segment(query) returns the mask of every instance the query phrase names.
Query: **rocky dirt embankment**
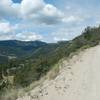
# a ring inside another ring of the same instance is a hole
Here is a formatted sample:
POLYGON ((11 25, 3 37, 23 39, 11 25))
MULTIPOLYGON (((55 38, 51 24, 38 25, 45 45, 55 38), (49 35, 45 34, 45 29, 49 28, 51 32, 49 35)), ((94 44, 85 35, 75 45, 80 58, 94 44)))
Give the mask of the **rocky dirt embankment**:
POLYGON ((62 69, 60 71, 59 75, 53 80, 46 80, 43 84, 39 86, 27 93, 22 97, 20 97, 16 100, 100 100, 100 45, 97 46, 89 49, 87 49, 85 50, 80 53, 72 58, 69 62, 65 60, 63 61, 62 65, 62 69))

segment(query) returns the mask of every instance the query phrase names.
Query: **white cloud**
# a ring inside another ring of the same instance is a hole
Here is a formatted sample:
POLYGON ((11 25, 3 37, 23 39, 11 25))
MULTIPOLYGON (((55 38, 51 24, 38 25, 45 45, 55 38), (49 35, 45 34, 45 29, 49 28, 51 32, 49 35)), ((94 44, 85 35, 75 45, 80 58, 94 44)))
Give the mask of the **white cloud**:
POLYGON ((82 30, 81 31, 82 27, 81 28, 79 27, 70 28, 72 27, 69 28, 65 29, 67 28, 62 28, 52 33, 51 34, 51 35, 53 38, 52 42, 53 40, 54 42, 66 40, 66 41, 69 40, 70 40, 79 35, 80 35, 82 30))
POLYGON ((22 1, 20 7, 21 5, 21 14, 24 16, 34 15, 40 10, 43 8, 45 4, 44 4, 43 0, 24 0, 22 1))
POLYGON ((34 32, 27 32, 29 31, 25 32, 27 31, 23 32, 19 32, 21 33, 15 31, 19 29, 17 28, 21 26, 19 26, 16 24, 17 25, 12 25, 8 22, 6 20, 2 20, 4 21, 0 22, 0 40, 17 40, 15 39, 19 40, 28 41, 41 40, 42 39, 42 35, 39 34, 34 32))
POLYGON ((64 17, 64 14, 58 9, 54 6, 50 4, 46 4, 43 0, 23 0, 21 4, 21 10, 22 18, 23 18, 29 21, 40 24, 45 24, 50 25, 51 24, 55 24, 59 22, 62 22, 62 18, 64 17))
POLYGON ((63 13, 54 6, 50 4, 46 4, 44 8, 43 7, 43 11, 44 15, 49 16, 57 16, 62 17, 63 13))
POLYGON ((73 22, 79 22, 84 21, 85 18, 81 16, 76 16, 72 15, 70 16, 66 16, 61 20, 66 23, 73 22))
POLYGON ((0 40, 14 40, 15 36, 15 34, 13 33, 0 33, 0 40))
POLYGON ((4 18, 5 17, 16 17, 17 16, 18 18, 19 12, 19 7, 20 9, 19 4, 15 4, 11 1, 13 0, 0 0, 0 17, 4 18))
POLYGON ((11 23, 7 22, 0 22, 0 33, 10 33, 11 31, 11 34, 14 30, 14 27, 9 24, 11 23))
POLYGON ((17 40, 29 41, 40 40, 42 39, 42 36, 40 34, 33 32, 24 32, 22 33, 17 33, 15 37, 16 37, 17 40))
POLYGON ((41 37, 43 36, 39 34, 34 32, 24 32, 20 33, 0 33, 0 40, 15 40, 28 41, 41 40, 42 40, 43 37, 41 37))
POLYGON ((44 24, 55 24, 59 22, 62 22, 62 18, 64 17, 64 14, 58 9, 54 6, 50 4, 47 4, 43 1, 45 0, 21 0, 23 1, 19 4, 13 3, 12 0, 1 0, 0 3, 0 17, 2 17, 3 18, 8 16, 18 18, 22 18, 22 20, 26 20, 36 23, 36 22, 44 24))
POLYGON ((66 8, 65 6, 66 10, 71 10, 71 6, 66 6, 66 8))
POLYGON ((53 5, 52 4, 48 4, 42 0, 22 0, 22 2, 18 4, 19 3, 13 3, 12 0, 0 0, 0 20, 8 18, 8 20, 17 25, 13 25, 13 26, 8 22, 0 22, 0 39, 15 39, 28 41, 31 40, 37 40, 37 39, 41 40, 51 41, 49 42, 54 41, 65 40, 72 39, 72 37, 75 37, 76 32, 78 32, 76 27, 76 30, 70 29, 69 28, 74 26, 75 24, 76 23, 84 21, 85 17, 81 15, 73 13, 74 9, 71 13, 72 8, 69 6, 66 7, 66 11, 62 11, 53 5), (39 34, 33 32, 20 32, 23 31, 24 29, 27 30, 31 30, 29 29, 36 30, 37 30, 39 26, 43 29, 42 31, 46 30, 46 31, 48 35, 49 36, 46 36, 47 39, 45 39, 39 34), (48 34, 49 33, 48 30, 51 32, 52 31, 56 30, 58 26, 55 26, 55 24, 59 24, 60 28, 67 26, 65 27, 67 28, 61 29, 50 34, 48 34), (47 25, 52 26, 52 29, 46 29, 47 25), (12 17, 16 18, 15 21, 15 23, 12 19, 12 17), (21 19, 21 21, 19 22, 16 21, 19 19, 21 19), (44 30, 43 28, 43 24, 45 28, 44 30), (71 27, 66 27, 69 25, 71 27), (50 38, 53 37, 53 40, 50 38), (17 33, 18 31, 21 33, 17 33), (74 24, 73 25, 73 26, 70 25, 74 24), (50 40, 47 40, 48 38, 50 40), (10 17, 10 21, 9 19, 10 17), (17 32, 16 31, 17 29, 17 32))

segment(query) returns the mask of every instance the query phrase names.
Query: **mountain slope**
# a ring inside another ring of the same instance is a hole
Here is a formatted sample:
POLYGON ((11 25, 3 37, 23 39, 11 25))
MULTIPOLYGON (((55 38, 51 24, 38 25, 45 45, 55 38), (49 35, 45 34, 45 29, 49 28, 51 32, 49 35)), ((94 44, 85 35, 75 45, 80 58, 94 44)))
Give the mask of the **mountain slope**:
MULTIPOLYGON (((66 41, 64 43, 64 41, 56 43, 47 43, 49 44, 42 43, 44 45, 40 46, 34 50, 34 46, 31 50, 27 50, 26 49, 27 53, 23 51, 23 47, 27 48, 27 45, 30 46, 30 43, 33 47, 34 40, 31 44, 31 42, 24 42, 16 41, 12 44, 16 44, 19 46, 17 48, 18 50, 20 46, 19 55, 20 53, 23 55, 25 56, 21 58, 19 57, 13 61, 11 59, 7 64, 1 65, 0 63, 0 74, 1 80, 3 80, 2 75, 3 74, 7 76, 12 75, 14 76, 14 86, 17 87, 26 87, 30 85, 33 82, 38 80, 42 77, 46 75, 48 71, 50 71, 59 60, 65 57, 69 58, 67 57, 71 56, 69 55, 79 50, 80 49, 92 47, 98 45, 100 41, 100 27, 92 27, 94 28, 87 27, 84 32, 79 36, 73 39, 74 40, 66 41), (8 72, 7 70, 10 70, 8 74, 8 72), (12 71, 12 69, 13 69, 15 70, 12 71), (27 54, 28 52, 28 56, 27 54)), ((17 50, 14 47, 12 48, 15 50, 17 50)), ((11 53, 14 50, 10 50, 11 53)), ((8 44, 11 45, 12 42, 8 44)), ((18 51, 14 52, 17 53, 18 53, 18 51)), ((6 47, 8 49, 6 49, 4 50, 10 49, 8 48, 6 47)), ((7 85, 8 87, 8 83, 6 83, 7 85)), ((39 42, 40 43, 41 45, 41 42, 39 42)), ((1 86, 2 87, 3 83, 1 86)), ((2 49, 1 47, 0 49, 2 49)), ((37 41, 36 42, 37 44, 37 41)))
POLYGON ((100 100, 100 78, 99 80, 100 72, 100 45, 98 45, 98 46, 87 49, 77 55, 73 56, 73 58, 68 61, 67 60, 63 60, 61 68, 61 69, 58 76, 53 80, 49 81, 50 80, 47 80, 41 85, 37 87, 33 90, 32 90, 28 93, 24 94, 26 95, 21 98, 16 99, 19 100, 68 100, 100 100))
MULTIPOLYGON (((26 42, 24 44, 22 43, 19 44, 19 40, 16 45, 21 45, 17 47, 17 49, 21 49, 19 53, 20 54, 22 50, 24 54, 24 57, 21 56, 20 58, 18 55, 18 59, 10 59, 8 63, 0 64, 0 97, 2 98, 3 95, 3 98, 5 93, 6 96, 6 91, 8 91, 11 89, 15 89, 26 88, 32 84, 33 83, 40 80, 43 77, 50 71, 54 68, 55 68, 55 63, 56 65, 59 61, 60 60, 64 58, 69 58, 73 53, 77 52, 81 49, 82 50, 88 48, 93 47, 99 44, 100 42, 100 27, 95 27, 91 28, 89 27, 85 29, 85 30, 81 35, 77 37, 72 40, 68 41, 64 41, 56 43, 49 43, 44 45, 44 42, 42 46, 38 46, 40 47, 35 49, 36 50, 31 49, 31 53, 30 50, 25 50, 28 51, 27 53, 23 51, 23 47, 27 48, 27 45, 29 46, 30 42, 28 42, 28 45, 26 42), (11 75, 11 80, 13 78, 12 83, 11 81, 9 78, 11 75), (1 91, 4 91, 4 93, 3 92, 1 91), (27 54, 28 52, 28 56, 27 54)), ((10 48, 7 48, 7 44, 5 47, 8 49, 4 49, 4 50, 8 50, 10 48)), ((2 59, 6 59, 6 56, 2 54, 4 58, 2 59)), ((18 51, 16 51, 15 47, 12 48, 15 50, 18 54, 18 51)), ((12 97, 8 97, 8 99, 10 98, 12 97)), ((12 52, 13 50, 9 51, 12 52)), ((0 48, 1 50, 3 49, 1 48, 0 48)), ((1 100, 5 100, 3 99, 1 99, 1 100)), ((11 45, 13 44, 9 44, 11 45)), ((13 46, 9 46, 11 47, 13 46)), ((12 100, 14 100, 13 98, 12 100)), ((32 45, 33 47, 33 44, 32 45)))

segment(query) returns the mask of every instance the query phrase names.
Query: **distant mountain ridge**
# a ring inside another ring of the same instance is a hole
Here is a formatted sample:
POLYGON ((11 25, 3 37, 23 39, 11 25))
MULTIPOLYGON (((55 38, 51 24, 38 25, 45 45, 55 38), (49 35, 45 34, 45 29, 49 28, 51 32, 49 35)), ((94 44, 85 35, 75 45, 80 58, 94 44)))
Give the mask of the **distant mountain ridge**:
POLYGON ((3 62, 1 61, 3 58, 3 61, 5 57, 5 62, 7 60, 8 56, 23 57, 30 55, 30 53, 36 52, 34 51, 37 50, 37 49, 46 45, 47 45, 47 43, 40 41, 25 41, 11 40, 2 40, 4 41, 0 41, 0 60, 1 58, 0 62, 3 62))
POLYGON ((22 46, 26 46, 33 45, 35 47, 36 46, 40 46, 46 44, 48 43, 46 43, 41 41, 35 40, 37 41, 26 41, 12 40, 4 40, 0 41, 0 46, 9 46, 7 45, 12 46, 19 46, 17 47, 22 46))

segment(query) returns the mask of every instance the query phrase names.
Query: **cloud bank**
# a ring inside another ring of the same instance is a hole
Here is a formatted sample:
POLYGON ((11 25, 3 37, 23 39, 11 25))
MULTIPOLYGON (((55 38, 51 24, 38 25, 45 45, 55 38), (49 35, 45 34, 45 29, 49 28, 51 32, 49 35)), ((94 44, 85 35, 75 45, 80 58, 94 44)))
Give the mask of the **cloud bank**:
POLYGON ((61 40, 66 40, 71 39, 77 35, 79 35, 81 31, 79 30, 81 30, 87 26, 92 25, 99 24, 100 20, 100 14, 98 10, 100 7, 99 8, 100 1, 98 0, 83 0, 85 1, 79 0, 53 0, 55 1, 49 0, 22 0, 19 4, 18 2, 16 3, 12 2, 15 0, 0 0, 0 40, 13 39, 24 40, 26 41, 31 40, 35 40, 37 39, 49 42, 55 42, 61 40), (89 5, 86 4, 89 3, 89 5), (79 28, 79 29, 76 28, 80 27, 79 28))
POLYGON ((13 3, 13 1, 11 0, 1 0, 0 3, 0 8, 1 6, 0 13, 0 17, 2 18, 11 17, 18 18, 24 20, 26 20, 39 23, 44 24, 55 24, 59 22, 63 21, 64 16, 63 12, 62 12, 54 6, 50 4, 46 4, 43 0, 22 0, 22 2, 20 3, 13 3))

